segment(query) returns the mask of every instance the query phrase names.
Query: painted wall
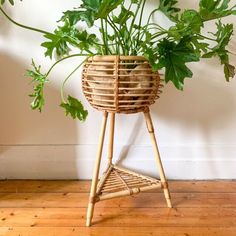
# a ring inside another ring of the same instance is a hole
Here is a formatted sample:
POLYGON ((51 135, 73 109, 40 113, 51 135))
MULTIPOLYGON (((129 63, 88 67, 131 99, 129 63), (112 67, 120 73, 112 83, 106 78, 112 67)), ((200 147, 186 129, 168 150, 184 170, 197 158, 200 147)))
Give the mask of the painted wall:
MULTIPOLYGON (((57 179, 62 178, 90 178, 96 150, 102 114, 89 107, 82 94, 80 72, 74 75, 66 90, 83 101, 89 109, 89 116, 86 123, 80 123, 64 116, 63 111, 59 108, 60 100, 60 83, 74 68, 78 63, 78 59, 69 60, 62 66, 58 66, 51 75, 51 82, 46 91, 46 105, 42 114, 30 110, 29 105, 30 100, 27 95, 32 89, 28 78, 24 77, 25 70, 29 65, 32 58, 44 68, 48 68, 51 62, 43 57, 43 51, 38 45, 44 41, 39 34, 26 31, 12 25, 0 15, 0 159, 0 178, 37 178, 41 179, 48 178, 57 179)), ((184 92, 177 91, 171 83, 167 85, 162 96, 152 108, 152 114, 164 165, 166 170, 167 177, 173 179, 195 179, 236 178, 236 79, 229 83, 225 82, 222 69, 217 60, 204 60, 199 64, 192 64, 191 67, 194 73, 193 79, 186 80, 186 84, 184 92)), ((121 165, 156 176, 157 174, 149 138, 144 122, 142 114, 129 115, 117 115, 115 158, 121 165)), ((7 6, 7 11, 17 21, 47 30, 53 30, 62 11, 77 5, 77 0, 66 1, 62 0, 33 0, 25 0, 12 8, 7 6)), ((180 4, 193 8, 197 6, 198 0, 188 1, 179 0, 180 4)), ((164 25, 169 23, 162 14, 157 16, 159 22, 164 25)), ((236 52, 236 36, 234 36, 230 49, 236 52)), ((236 65, 236 56, 232 56, 232 60, 236 65)), ((207 25, 209 30, 215 26, 207 25)), ((103 158, 106 159, 106 150, 103 158)), ((154 4, 154 0, 148 4, 154 4)))

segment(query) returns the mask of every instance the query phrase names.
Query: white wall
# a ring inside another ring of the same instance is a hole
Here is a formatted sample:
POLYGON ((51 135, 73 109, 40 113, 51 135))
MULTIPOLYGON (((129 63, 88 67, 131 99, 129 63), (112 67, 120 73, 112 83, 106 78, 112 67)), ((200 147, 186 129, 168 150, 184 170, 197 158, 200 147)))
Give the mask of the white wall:
MULTIPOLYGON (((43 57, 43 51, 38 45, 44 40, 40 35, 20 29, 8 23, 4 18, 0 16, 0 154, 0 178, 40 178, 90 178, 98 139, 101 114, 89 107, 82 94, 80 84, 80 71, 75 75, 66 90, 79 97, 88 106, 89 116, 86 123, 80 123, 64 116, 63 112, 59 107, 60 100, 59 87, 60 83, 78 62, 74 59, 66 62, 63 66, 58 66, 51 76, 52 83, 48 87, 46 91, 47 103, 42 114, 30 110, 29 105, 30 100, 27 95, 32 90, 28 78, 24 77, 25 69, 29 67, 31 58, 35 58, 36 62, 47 68, 51 62, 43 57)), ((199 64, 190 65, 194 73, 193 79, 186 80, 186 84, 184 92, 177 91, 171 84, 167 85, 161 98, 152 108, 152 112, 160 149, 167 176, 172 179, 195 179, 236 178, 236 78, 229 83, 225 82, 222 70, 217 61, 208 61, 204 60, 199 64)), ((147 131, 141 114, 117 116, 116 131, 115 159, 122 165, 140 170, 156 177, 157 173, 147 131)), ((6 8, 11 16, 18 21, 48 30, 53 30, 56 21, 60 18, 61 12, 76 5, 78 1, 74 0, 67 1, 59 0, 48 1, 44 0, 25 0, 12 8, 6 8)), ((195 7, 198 1, 185 1, 179 1, 187 7, 195 7)), ((236 35, 229 47, 236 52, 236 35)), ((160 14, 159 20, 165 23, 165 18, 160 14)), ((232 57, 232 61, 236 64, 236 56, 232 57)), ((209 30, 213 25, 208 25, 209 30)), ((235 17, 230 19, 235 21, 235 17)))

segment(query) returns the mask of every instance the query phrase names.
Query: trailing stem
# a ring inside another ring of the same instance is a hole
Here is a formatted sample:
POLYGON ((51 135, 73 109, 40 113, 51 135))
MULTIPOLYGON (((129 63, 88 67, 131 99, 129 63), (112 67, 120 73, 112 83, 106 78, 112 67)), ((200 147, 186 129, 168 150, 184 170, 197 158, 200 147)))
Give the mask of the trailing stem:
POLYGON ((81 67, 88 58, 87 56, 77 67, 76 65, 76 68, 66 77, 61 86, 60 93, 61 91, 61 98, 64 103, 66 102, 64 96, 64 89, 65 85, 72 75, 81 67))
POLYGON ((47 31, 32 27, 21 24, 12 19, 0 6, 0 10, 7 19, 14 24, 22 28, 33 31, 44 34, 51 34, 53 33, 47 32, 47 31))

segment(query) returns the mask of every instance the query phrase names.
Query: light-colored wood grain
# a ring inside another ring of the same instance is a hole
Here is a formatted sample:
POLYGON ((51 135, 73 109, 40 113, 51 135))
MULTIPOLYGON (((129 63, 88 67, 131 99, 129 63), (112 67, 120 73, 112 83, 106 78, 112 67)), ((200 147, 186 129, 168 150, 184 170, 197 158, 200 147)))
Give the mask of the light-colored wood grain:
MULTIPOLYGON (((64 180, 49 181, 41 180, 2 180, 0 183, 0 193, 68 193, 66 192, 73 193, 85 193, 90 191, 90 187, 91 181, 80 181, 72 180, 68 181, 64 180)), ((224 181, 168 181, 170 190, 173 193, 207 193, 205 192, 214 193, 236 193, 236 181, 224 181)), ((151 192, 159 192, 163 191, 158 189, 151 192)))
POLYGON ((163 236, 235 236, 236 228, 236 181, 196 181, 171 181, 170 186, 174 208, 170 209, 166 208, 164 196, 161 192, 150 192, 131 197, 109 200, 97 203, 91 228, 85 228, 87 201, 89 192, 90 182, 86 181, 0 181, 1 192, 0 197, 0 236, 70 236, 77 235, 110 236, 111 234, 115 236, 141 236, 145 235, 152 236, 158 235, 163 236))
MULTIPOLYGON (((88 193, 15 193, 0 193, 0 207, 57 207, 87 207, 88 193)), ((173 203, 173 207, 209 207, 213 208, 218 207, 236 207, 236 193, 172 193, 173 203)), ((98 202, 95 207, 151 207, 166 207, 165 200, 163 193, 141 193, 138 195, 129 196, 127 197, 108 200, 104 202, 98 202)))
POLYGON ((150 137, 154 152, 155 159, 157 167, 159 171, 160 179, 163 185, 163 189, 167 204, 167 205, 170 209, 172 206, 171 198, 170 193, 168 188, 168 184, 166 178, 160 155, 159 149, 157 143, 156 137, 155 135, 154 128, 151 116, 149 110, 148 112, 144 112, 144 116, 145 118, 146 124, 150 137))
POLYGON ((90 227, 90 223, 93 216, 93 213, 95 201, 96 192, 97 188, 97 184, 99 180, 99 176, 100 166, 102 155, 104 141, 106 128, 107 123, 108 113, 104 111, 103 118, 100 134, 98 148, 96 157, 96 161, 94 167, 92 182, 91 187, 89 200, 87 212, 87 221, 86 225, 90 227))
POLYGON ((111 113, 110 116, 110 127, 109 140, 108 155, 108 159, 110 166, 112 163, 113 154, 114 144, 114 140, 115 124, 115 113, 111 113))
MULTIPOLYGON (((197 227, 236 227, 236 208, 222 208, 216 207, 215 209, 207 208, 174 208, 172 209, 164 208, 107 208, 95 208, 95 212, 93 220, 94 224, 94 227, 153 227, 188 227, 192 226, 197 227)), ((85 227, 85 220, 86 208, 9 208, 0 211, 0 227, 77 227, 85 227)))
POLYGON ((11 228, 5 227, 0 229, 0 235, 3 236, 83 236, 87 235, 98 236, 110 236, 111 234, 117 236, 157 236, 155 235, 162 236, 235 236, 236 228, 234 227, 216 227, 218 228, 212 227, 204 227, 200 228, 192 227, 174 227, 170 229, 169 227, 141 227, 137 228, 125 227, 120 227, 112 228, 112 232, 110 227, 98 228, 92 228, 70 227, 62 227, 58 228, 50 227, 30 227, 32 228, 24 227, 18 227, 20 228, 15 227, 11 228))

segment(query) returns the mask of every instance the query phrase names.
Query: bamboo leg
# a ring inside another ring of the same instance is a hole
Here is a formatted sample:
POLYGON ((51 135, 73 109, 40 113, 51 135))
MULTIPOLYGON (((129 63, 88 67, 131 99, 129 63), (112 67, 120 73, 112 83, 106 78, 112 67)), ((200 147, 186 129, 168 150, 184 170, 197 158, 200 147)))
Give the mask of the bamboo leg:
POLYGON ((108 164, 110 165, 112 164, 113 152, 114 136, 115 120, 115 113, 111 113, 110 123, 110 127, 109 142, 108 157, 108 164))
POLYGON ((147 128, 149 132, 153 148, 154 148, 154 151, 156 163, 159 170, 160 177, 162 184, 163 189, 167 204, 167 205, 170 209, 172 206, 170 198, 170 192, 169 194, 168 184, 165 176, 164 169, 162 164, 158 147, 154 131, 154 129, 152 121, 149 110, 148 112, 144 112, 145 120, 146 120, 147 128))
POLYGON ((99 173, 101 159, 104 140, 106 127, 108 114, 107 112, 104 112, 104 114, 102 122, 102 126, 100 134, 99 142, 98 147, 96 158, 96 161, 94 169, 91 187, 89 201, 87 212, 87 217, 86 226, 90 226, 93 215, 96 193, 97 186, 99 173))

